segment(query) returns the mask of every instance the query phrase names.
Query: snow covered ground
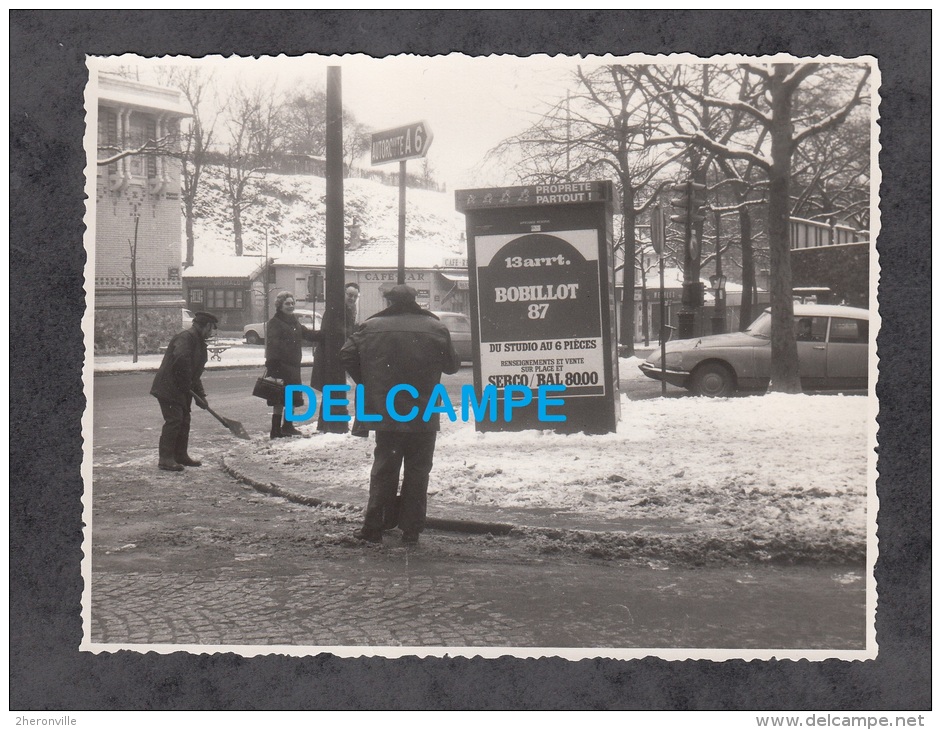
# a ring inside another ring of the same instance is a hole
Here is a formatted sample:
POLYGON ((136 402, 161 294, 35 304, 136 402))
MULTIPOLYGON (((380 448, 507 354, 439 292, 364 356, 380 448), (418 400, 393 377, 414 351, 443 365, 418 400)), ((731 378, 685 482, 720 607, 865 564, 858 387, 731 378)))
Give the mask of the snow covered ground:
MULTIPOLYGON (((538 431, 477 433, 472 423, 451 422, 443 418, 429 492, 432 502, 536 508, 552 513, 576 513, 604 520, 645 519, 652 531, 665 522, 682 525, 726 541, 797 541, 840 553, 848 544, 856 558, 865 550, 869 517, 875 512, 872 430, 875 420, 872 396, 770 394, 722 399, 687 397, 632 400, 621 394, 621 420, 615 434, 588 436, 538 431)), ((260 462, 273 459, 282 473, 308 479, 313 472, 326 473, 338 482, 367 485, 373 442, 347 435, 321 434, 317 438, 271 442, 263 438, 246 445, 260 462)), ((263 347, 239 346, 235 340, 220 362, 210 361, 209 368, 263 364, 263 347)), ((155 369, 161 356, 150 355, 133 364, 128 356, 95 359, 95 372, 155 369)), ((642 360, 634 357, 619 359, 621 381, 646 378, 636 367, 642 360)), ((300 428, 313 434, 313 424, 300 428)))
MULTIPOLYGON (((206 364, 207 369, 264 366, 264 346, 246 346, 241 338, 220 338, 212 343, 229 348, 219 354, 219 361, 211 358, 206 364)), ((159 366, 163 358, 163 354, 154 354, 140 355, 136 364, 130 354, 119 355, 95 355, 92 364, 95 373, 111 373, 141 371, 155 371, 159 366)), ((311 356, 310 348, 306 348, 304 364, 310 366, 311 356)))
MULTIPOLYGON (((728 399, 658 398, 633 401, 621 395, 621 420, 616 433, 605 435, 561 435, 546 431, 478 433, 472 423, 443 421, 429 491, 431 502, 537 508, 551 512, 596 516, 601 520, 643 519, 654 533, 666 521, 726 540, 787 541, 851 552, 857 559, 865 551, 871 478, 869 433, 874 419, 868 396, 772 394, 728 399)), ((253 444, 259 459, 275 459, 283 473, 309 478, 313 472, 330 474, 337 482, 368 484, 372 442, 346 435, 324 434, 312 439, 253 444)), ((621 359, 622 372, 630 378, 638 359, 621 359)))

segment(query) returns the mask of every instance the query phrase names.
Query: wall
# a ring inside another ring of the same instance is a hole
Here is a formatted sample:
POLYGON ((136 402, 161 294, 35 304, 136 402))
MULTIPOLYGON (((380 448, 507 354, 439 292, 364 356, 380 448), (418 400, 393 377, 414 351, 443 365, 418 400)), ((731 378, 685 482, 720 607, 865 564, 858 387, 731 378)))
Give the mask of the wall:
MULTIPOLYGON (((155 351, 181 328, 179 310, 182 306, 180 176, 179 162, 167 157, 140 154, 96 169, 94 266, 95 310, 95 353, 129 353, 133 351, 131 319, 131 247, 135 239, 135 221, 137 225, 136 273, 139 311, 139 343, 145 343, 147 351, 155 351)), ((130 148, 141 141, 127 136, 135 130, 146 129, 166 132, 166 114, 157 115, 102 103, 99 107, 99 142, 130 148)))
MULTIPOLYGON (((468 293, 466 289, 461 289, 434 269, 414 269, 406 271, 406 283, 418 291, 418 303, 425 308, 433 310, 458 311, 467 314, 469 310, 468 293)), ((354 282, 360 286, 360 296, 358 304, 358 318, 360 322, 386 307, 383 293, 397 284, 397 269, 382 268, 370 269, 347 269, 343 283, 354 282)), ((271 294, 272 301, 279 291, 286 290, 293 291, 300 307, 324 312, 324 301, 317 302, 315 308, 307 298, 307 278, 313 270, 323 272, 323 267, 290 266, 274 264, 274 283, 271 294)))
MULTIPOLYGON (((133 321, 131 304, 123 297, 120 301, 104 302, 96 302, 94 337, 94 351, 96 355, 113 354, 127 354, 133 352, 133 321)), ((183 302, 156 302, 143 297, 138 304, 138 354, 156 353, 169 342, 170 338, 183 329, 182 316, 183 302)))
POLYGON ((840 303, 865 308, 869 307, 869 280, 870 243, 859 243, 790 250, 790 257, 793 287, 803 287, 826 286, 833 292, 830 303, 840 303))

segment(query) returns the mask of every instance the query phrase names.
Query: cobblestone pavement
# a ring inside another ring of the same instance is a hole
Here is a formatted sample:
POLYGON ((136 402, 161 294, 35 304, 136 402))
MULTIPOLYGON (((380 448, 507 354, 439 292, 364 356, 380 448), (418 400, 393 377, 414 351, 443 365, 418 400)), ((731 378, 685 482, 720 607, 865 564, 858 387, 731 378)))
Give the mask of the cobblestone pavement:
POLYGON ((861 573, 849 568, 778 569, 772 568, 683 569, 651 563, 593 559, 523 535, 499 537, 427 531, 418 547, 402 547, 397 532, 389 532, 383 546, 361 544, 349 536, 359 520, 359 509, 311 508, 259 493, 224 474, 218 457, 181 474, 156 471, 154 449, 124 446, 96 449, 94 465, 91 592, 88 642, 106 650, 128 645, 179 644, 203 646, 290 647, 383 647, 682 647, 862 649, 865 594, 861 573))

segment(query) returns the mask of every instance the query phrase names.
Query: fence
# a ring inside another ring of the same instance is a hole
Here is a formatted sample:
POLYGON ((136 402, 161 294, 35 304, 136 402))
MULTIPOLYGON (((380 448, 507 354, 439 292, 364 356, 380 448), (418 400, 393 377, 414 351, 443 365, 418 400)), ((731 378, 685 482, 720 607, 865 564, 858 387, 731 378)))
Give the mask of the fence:
POLYGON ((792 249, 816 248, 822 246, 863 242, 869 240, 869 232, 857 230, 847 226, 826 223, 791 217, 790 222, 790 240, 792 249))

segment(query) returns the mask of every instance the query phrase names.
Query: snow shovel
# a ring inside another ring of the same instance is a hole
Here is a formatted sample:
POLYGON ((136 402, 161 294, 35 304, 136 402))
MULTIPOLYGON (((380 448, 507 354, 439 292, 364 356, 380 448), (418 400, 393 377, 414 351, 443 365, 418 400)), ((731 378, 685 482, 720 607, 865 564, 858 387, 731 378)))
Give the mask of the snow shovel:
POLYGON ((249 440, 251 438, 240 422, 223 417, 210 408, 207 401, 192 391, 190 392, 199 405, 204 408, 213 416, 234 435, 239 438, 249 440))

